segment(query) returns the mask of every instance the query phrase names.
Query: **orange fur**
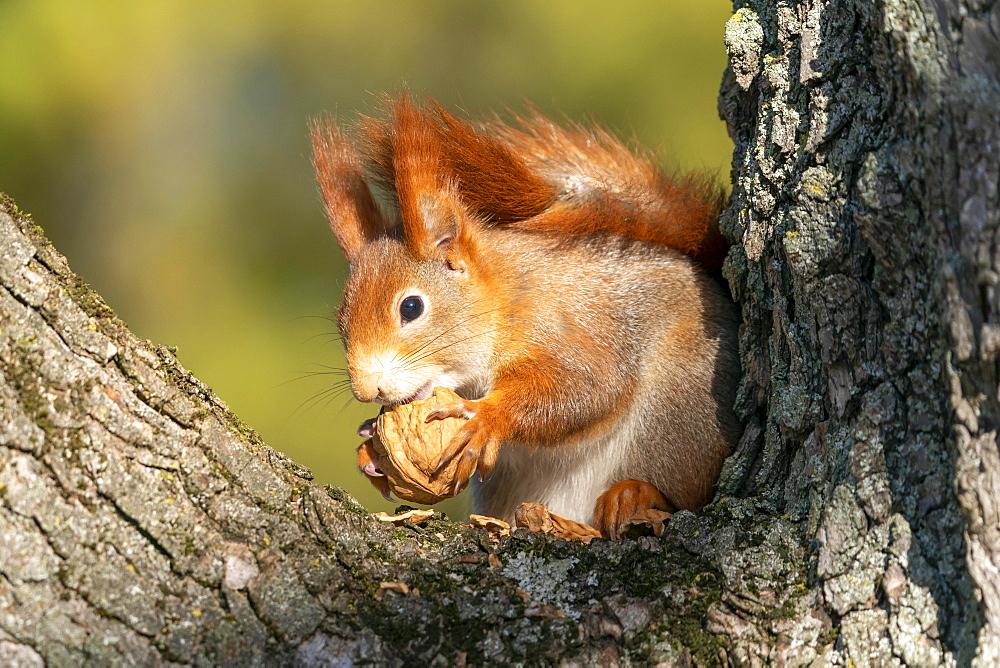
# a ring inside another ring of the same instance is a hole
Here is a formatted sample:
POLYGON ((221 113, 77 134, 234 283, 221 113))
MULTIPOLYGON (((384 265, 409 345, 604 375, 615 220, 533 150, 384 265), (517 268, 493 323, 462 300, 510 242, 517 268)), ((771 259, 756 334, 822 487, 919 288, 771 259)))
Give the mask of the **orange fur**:
POLYGON ((438 110, 447 138, 447 156, 458 179, 460 192, 468 204, 483 211, 499 224, 509 224, 523 229, 568 237, 582 237, 611 234, 677 249, 713 269, 721 265, 726 248, 716 223, 723 203, 722 190, 707 176, 695 174, 668 178, 649 157, 637 155, 609 133, 597 127, 572 126, 566 129, 536 113, 516 118, 515 126, 495 122, 478 131, 438 110))
POLYGON ((525 162, 524 158, 499 136, 484 132, 477 132, 467 123, 452 116, 440 104, 433 104, 432 111, 441 123, 446 148, 445 155, 451 172, 456 176, 464 203, 482 216, 491 225, 516 223, 541 214, 555 201, 557 194, 551 186, 525 162))
POLYGON ((677 249, 711 267, 721 263, 720 250, 725 253, 717 222, 722 206, 722 191, 709 177, 697 174, 670 178, 649 158, 630 150, 616 138, 600 128, 575 125, 563 128, 537 113, 516 119, 519 127, 494 123, 491 129, 519 153, 527 164, 551 182, 559 191, 557 205, 545 214, 519 223, 526 229, 572 236, 611 234, 677 249))
MULTIPOLYGON (((391 406, 417 399, 436 384, 447 384, 464 399, 439 412, 469 419, 446 451, 441 464, 458 457, 455 493, 476 473, 494 476, 477 491, 486 507, 509 512, 505 487, 528 502, 550 494, 580 516, 593 508, 598 527, 614 538, 631 512, 668 503, 660 489, 679 507, 698 507, 706 501, 738 427, 731 410, 738 364, 735 353, 735 316, 725 294, 679 250, 708 268, 718 268, 726 249, 715 222, 722 204, 721 190, 703 176, 667 177, 647 155, 638 155, 600 128, 557 125, 534 112, 507 125, 495 120, 477 127, 448 113, 438 103, 415 103, 406 92, 388 104, 388 119, 366 118, 359 123, 362 162, 332 120, 313 127, 314 162, 330 223, 352 266, 339 316, 355 397, 391 406), (365 181, 379 185, 389 198, 391 219, 380 214, 365 181), (427 309, 413 319, 399 309, 413 296, 427 309), (525 461, 522 453, 541 449, 547 453, 525 461), (581 490, 571 503, 565 490, 581 490)), ((388 489, 369 446, 358 450, 358 464, 380 491, 388 489)))
MULTIPOLYGON (((570 444, 605 429, 620 413, 620 407, 631 400, 635 387, 635 378, 614 379, 615 392, 592 391, 586 398, 572 397, 579 389, 567 386, 565 379, 581 375, 578 369, 570 368, 548 351, 537 347, 528 347, 506 367, 501 369, 493 392, 490 396, 491 409, 482 417, 495 425, 493 429, 505 432, 506 438, 515 442, 547 446, 570 444), (516 402, 520 409, 514 414, 502 408, 516 402), (557 412, 550 410, 553 404, 563 407, 557 412)), ((603 380, 609 369, 599 370, 607 361, 593 341, 581 336, 568 339, 565 344, 574 350, 576 364, 594 369, 589 375, 595 380, 603 380)))
MULTIPOLYGON (((574 373, 545 351, 535 348, 522 348, 514 354, 508 367, 500 369, 495 387, 487 397, 479 401, 464 400, 436 412, 436 419, 449 416, 470 418, 469 425, 442 457, 440 468, 460 453, 476 432, 488 434, 489 448, 503 441, 541 446, 567 445, 604 430, 620 413, 620 407, 631 400, 634 389, 634 379, 630 379, 614 393, 593 392, 583 401, 577 398, 574 407, 573 395, 578 389, 566 386, 564 379, 574 373), (551 405, 559 405, 563 409, 553 413, 551 405), (518 405, 518 411, 508 410, 511 405, 518 405)), ((587 356, 586 343, 573 344, 573 350, 581 356, 587 356)), ((480 466, 478 470, 484 476, 489 474, 492 466, 480 466)), ((602 361, 601 355, 591 352, 590 356, 596 364, 602 361)))
POLYGON ((436 129, 430 119, 412 104, 408 94, 404 93, 397 99, 393 112, 392 151, 392 166, 405 237, 413 249, 424 251, 431 245, 429 225, 424 224, 427 213, 423 200, 430 198, 437 199, 446 185, 446 181, 442 172, 440 142, 436 129))
POLYGON ((570 239, 609 234, 677 249, 711 270, 719 268, 728 248, 716 224, 725 199, 722 190, 708 175, 695 173, 668 177, 648 155, 639 155, 602 128, 573 125, 565 129, 537 113, 516 117, 513 125, 495 121, 477 128, 447 112, 438 102, 418 107, 405 91, 392 105, 392 121, 368 118, 361 123, 362 133, 374 157, 370 167, 373 179, 397 199, 407 233, 417 245, 424 243, 422 231, 406 221, 417 220, 417 194, 453 190, 462 203, 489 225, 505 225, 570 239))
POLYGON ((605 536, 617 541, 624 522, 639 512, 654 508, 673 511, 673 507, 656 487, 647 482, 630 479, 615 483, 597 499, 594 512, 594 526, 605 536))
POLYGON ((399 209, 404 239, 417 258, 424 259, 436 253, 459 252, 452 242, 468 245, 473 241, 468 233, 468 225, 462 225, 468 215, 453 188, 454 175, 447 171, 439 119, 412 101, 406 90, 391 105, 390 121, 371 118, 363 119, 361 126, 365 145, 370 148, 373 158, 368 167, 373 179, 393 196, 399 209))
POLYGON ((361 247, 384 232, 385 223, 365 180, 362 165, 354 148, 331 117, 325 117, 314 121, 311 125, 312 160, 325 210, 339 244, 349 260, 356 256, 361 247))

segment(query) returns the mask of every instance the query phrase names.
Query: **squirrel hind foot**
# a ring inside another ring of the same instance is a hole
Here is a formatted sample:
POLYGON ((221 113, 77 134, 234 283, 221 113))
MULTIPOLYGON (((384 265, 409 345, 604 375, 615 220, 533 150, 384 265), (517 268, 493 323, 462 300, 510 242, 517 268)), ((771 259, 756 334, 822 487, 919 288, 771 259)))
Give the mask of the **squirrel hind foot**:
POLYGON ((595 505, 593 526, 604 536, 618 541, 624 523, 639 512, 653 508, 668 510, 672 510, 673 506, 656 487, 647 482, 633 479, 627 479, 613 485, 598 498, 595 505))

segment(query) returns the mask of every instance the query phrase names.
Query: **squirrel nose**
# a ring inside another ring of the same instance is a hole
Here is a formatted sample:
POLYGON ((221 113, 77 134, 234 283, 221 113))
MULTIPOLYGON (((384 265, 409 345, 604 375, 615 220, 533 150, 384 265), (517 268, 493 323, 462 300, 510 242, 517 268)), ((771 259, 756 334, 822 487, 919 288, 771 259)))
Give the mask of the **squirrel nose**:
POLYGON ((394 368, 391 363, 397 355, 391 352, 369 353, 360 353, 349 354, 349 373, 352 389, 357 399, 363 402, 376 402, 386 404, 388 396, 392 395, 394 386, 393 380, 394 368))
POLYGON ((366 403, 378 400, 384 398, 384 391, 380 384, 382 378, 380 373, 363 378, 352 378, 352 389, 355 396, 359 401, 366 403))
POLYGON ((353 389, 355 397, 360 401, 366 403, 374 401, 382 392, 380 388, 370 386, 366 387, 355 385, 353 389))

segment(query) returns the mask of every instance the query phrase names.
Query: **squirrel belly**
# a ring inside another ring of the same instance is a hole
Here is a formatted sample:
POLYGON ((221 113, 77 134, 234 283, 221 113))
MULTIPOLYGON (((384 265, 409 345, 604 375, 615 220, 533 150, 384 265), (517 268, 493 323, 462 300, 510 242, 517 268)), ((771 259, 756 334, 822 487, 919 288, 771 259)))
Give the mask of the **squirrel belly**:
POLYGON ((473 512, 513 523, 516 508, 523 502, 544 503, 552 513, 580 523, 592 524, 594 520, 594 506, 598 497, 620 478, 615 473, 633 445, 635 421, 625 417, 606 433, 573 444, 541 449, 526 445, 506 444, 501 450, 494 470, 485 481, 472 480, 473 512))

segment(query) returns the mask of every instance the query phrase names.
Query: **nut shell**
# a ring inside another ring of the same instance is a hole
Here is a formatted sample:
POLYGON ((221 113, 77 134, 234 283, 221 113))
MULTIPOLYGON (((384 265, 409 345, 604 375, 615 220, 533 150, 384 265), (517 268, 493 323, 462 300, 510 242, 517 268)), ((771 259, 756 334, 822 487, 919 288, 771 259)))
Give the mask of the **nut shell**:
POLYGON ((549 533, 566 540, 579 540, 588 544, 593 538, 600 538, 602 534, 594 527, 552 514, 544 504, 538 503, 522 503, 515 509, 515 522, 518 527, 524 527, 535 533, 549 533))
POLYGON ((428 399, 398 406, 381 414, 377 420, 373 445, 379 456, 379 468, 387 477, 391 490, 398 498, 422 504, 433 504, 452 496, 454 478, 459 458, 454 458, 445 469, 431 480, 431 474, 454 435, 466 424, 467 420, 452 417, 426 422, 426 417, 433 411, 462 400, 449 388, 436 387, 428 399))

